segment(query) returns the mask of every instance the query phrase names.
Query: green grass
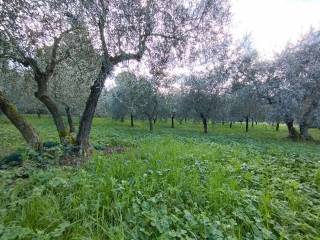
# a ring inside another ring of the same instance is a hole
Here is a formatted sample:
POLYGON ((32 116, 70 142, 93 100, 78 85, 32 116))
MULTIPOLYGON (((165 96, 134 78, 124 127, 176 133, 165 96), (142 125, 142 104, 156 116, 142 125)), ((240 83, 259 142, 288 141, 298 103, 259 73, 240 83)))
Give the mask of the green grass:
MULTIPOLYGON (((157 123, 153 134, 148 133, 148 122, 137 122, 135 128, 130 128, 128 122, 123 123, 97 117, 94 122, 91 139, 92 143, 99 145, 126 146, 126 152, 107 155, 97 151, 86 165, 80 168, 62 167, 36 168, 27 160, 22 168, 0 171, 0 239, 175 239, 320 239, 320 146, 315 143, 292 142, 285 138, 288 133, 283 125, 277 133, 271 126, 260 124, 245 134, 243 125, 237 124, 231 129, 226 125, 210 125, 208 136, 203 134, 200 123, 176 124, 176 128, 171 130, 169 121, 157 123), (29 178, 17 178, 21 172, 28 173, 29 178)), ((15 129, 4 118, 0 118, 0 157, 25 146, 23 141, 15 129)), ((28 117, 44 139, 58 141, 51 119, 46 117, 39 119, 28 117)), ((311 131, 316 140, 320 140, 320 131, 316 129, 311 131)))

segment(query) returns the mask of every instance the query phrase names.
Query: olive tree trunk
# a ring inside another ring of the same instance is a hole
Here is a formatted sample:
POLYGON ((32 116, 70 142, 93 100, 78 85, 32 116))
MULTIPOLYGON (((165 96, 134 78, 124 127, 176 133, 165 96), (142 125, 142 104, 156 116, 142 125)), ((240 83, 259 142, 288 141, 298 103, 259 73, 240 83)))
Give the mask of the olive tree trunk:
POLYGON ((288 137, 295 140, 299 138, 299 134, 298 133, 294 127, 293 122, 293 120, 288 120, 287 122, 286 120, 287 129, 288 127, 288 132, 289 136, 288 137))
POLYGON ((66 136, 68 132, 65 127, 62 116, 57 105, 53 99, 51 99, 48 93, 48 81, 52 76, 54 72, 55 67, 62 59, 57 60, 57 55, 60 42, 64 34, 70 31, 68 30, 62 33, 61 33, 59 37, 55 38, 54 39, 51 51, 51 54, 49 54, 49 61, 45 68, 41 67, 39 62, 35 59, 31 57, 25 55, 21 52, 21 58, 14 58, 13 60, 18 62, 27 67, 31 67, 32 71, 33 71, 34 79, 37 85, 37 92, 35 92, 35 97, 39 99, 47 108, 51 114, 58 132, 59 137, 62 144, 66 143, 66 136))
POLYGON ((19 131, 28 144, 29 145, 34 149, 36 150, 40 150, 42 148, 42 144, 39 136, 30 124, 25 120, 23 116, 19 114, 16 108, 4 95, 0 90, 0 108, 1 110, 11 122, 19 131))
POLYGON ((300 132, 300 136, 302 140, 308 140, 312 139, 312 138, 309 133, 309 126, 304 124, 300 124, 299 127, 300 132))
POLYGON ((249 118, 250 117, 246 116, 246 132, 248 132, 249 128, 249 118))
POLYGON ((134 119, 133 114, 130 114, 130 117, 131 127, 134 127, 134 119))
POLYGON ((109 75, 113 68, 113 64, 107 64, 104 60, 101 67, 101 68, 96 80, 91 88, 89 96, 86 103, 85 109, 80 120, 79 130, 77 136, 75 149, 78 154, 83 155, 87 155, 90 146, 89 143, 89 137, 91 129, 93 119, 97 104, 100 96, 103 89, 106 77, 109 75))
POLYGON ((208 132, 207 118, 202 114, 200 114, 200 116, 202 120, 204 132, 206 135, 208 132))
POLYGON ((311 96, 305 100, 304 109, 304 113, 303 111, 302 116, 299 125, 300 132, 300 136, 302 140, 312 140, 312 138, 310 135, 308 130, 312 122, 312 118, 314 111, 318 108, 319 104, 318 98, 315 96, 311 96))
POLYGON ((175 115, 173 113, 171 116, 171 127, 174 128, 174 121, 175 115))
POLYGON ((70 108, 69 106, 65 106, 66 115, 67 115, 68 122, 70 133, 74 133, 75 132, 75 128, 73 122, 71 113, 70 108))
POLYGON ((149 123, 149 129, 151 133, 153 130, 153 119, 149 117, 148 119, 149 123))

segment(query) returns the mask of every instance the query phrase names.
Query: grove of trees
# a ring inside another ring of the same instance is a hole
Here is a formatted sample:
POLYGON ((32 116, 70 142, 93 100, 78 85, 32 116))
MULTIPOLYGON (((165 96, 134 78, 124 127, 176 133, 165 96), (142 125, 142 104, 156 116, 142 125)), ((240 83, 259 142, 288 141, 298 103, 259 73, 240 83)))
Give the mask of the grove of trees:
POLYGON ((230 4, 229 0, 163 1, 149 0, 86 0, 72 1, 40 0, 28 1, 13 0, 0 2, 0 72, 0 109, 19 131, 30 146, 37 150, 41 150, 42 142, 35 128, 28 123, 22 113, 50 113, 62 145, 71 146, 75 155, 86 156, 90 151, 89 138, 94 114, 107 115, 120 120, 128 118, 133 128, 135 119, 147 119, 151 132, 159 119, 170 119, 171 128, 177 127, 176 121, 182 123, 190 119, 202 122, 204 134, 208 132, 208 123, 228 123, 231 128, 235 122, 245 122, 246 132, 258 122, 274 122, 279 129, 280 122, 287 125, 289 138, 307 140, 311 139, 308 129, 320 126, 320 31, 312 29, 297 42, 288 44, 282 52, 270 60, 262 59, 246 37, 240 42, 233 40, 230 33, 230 4), (107 79, 114 80, 115 86, 111 88, 105 88, 107 79), (79 128, 74 127, 72 118, 80 116, 79 128), (189 70, 181 73, 177 68, 189 70), (68 116, 67 125, 63 116, 68 116))

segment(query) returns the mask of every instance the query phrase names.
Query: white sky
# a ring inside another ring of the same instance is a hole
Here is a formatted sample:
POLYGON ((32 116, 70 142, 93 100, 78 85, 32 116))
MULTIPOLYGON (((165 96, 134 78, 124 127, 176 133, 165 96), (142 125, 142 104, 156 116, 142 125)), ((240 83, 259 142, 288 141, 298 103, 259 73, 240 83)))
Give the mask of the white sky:
POLYGON ((281 51, 288 41, 296 41, 302 33, 307 32, 312 25, 316 29, 320 29, 320 0, 232 0, 233 24, 233 31, 235 36, 239 38, 247 33, 251 35, 253 43, 263 57, 271 57, 276 52, 281 51))
MULTIPOLYGON (((320 30, 320 0, 231 0, 232 6, 233 21, 232 26, 232 32, 236 39, 240 39, 246 34, 250 34, 254 47, 256 47, 259 52, 261 57, 266 58, 271 58, 276 53, 281 51, 289 41, 294 42, 304 33, 308 32, 312 26, 313 28, 320 30)), ((107 79, 106 86, 110 88, 115 85, 113 79, 107 79)), ((186 73, 187 69, 183 68, 175 69, 176 74, 181 73, 186 73)))

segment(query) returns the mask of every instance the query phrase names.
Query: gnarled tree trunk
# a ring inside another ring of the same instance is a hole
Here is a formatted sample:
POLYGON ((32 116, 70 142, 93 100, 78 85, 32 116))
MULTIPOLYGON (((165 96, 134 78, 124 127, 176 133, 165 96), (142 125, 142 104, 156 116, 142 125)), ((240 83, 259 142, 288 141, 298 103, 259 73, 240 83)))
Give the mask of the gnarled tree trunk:
POLYGON ((68 132, 65 126, 62 115, 58 107, 56 102, 52 99, 50 97, 48 94, 47 86, 48 78, 46 74, 38 74, 34 76, 37 83, 38 87, 36 94, 35 92, 35 97, 39 99, 47 108, 51 114, 55 124, 60 140, 61 143, 64 144, 68 141, 66 141, 66 137, 68 134, 68 132))
POLYGON ((24 119, 22 115, 19 114, 14 105, 10 103, 8 99, 4 96, 4 95, 0 90, 0 108, 1 110, 7 117, 11 122, 19 131, 28 144, 29 145, 34 149, 36 150, 40 150, 42 148, 42 144, 39 136, 30 124, 24 119))
POLYGON ((308 96, 310 97, 306 99, 304 106, 304 110, 305 110, 302 115, 299 126, 300 130, 300 136, 302 140, 310 140, 313 138, 309 135, 309 131, 308 130, 311 124, 312 120, 312 116, 315 110, 318 108, 319 104, 318 98, 315 96, 308 96))
POLYGON ((90 146, 89 143, 89 137, 91 129, 93 119, 97 104, 102 91, 104 86, 105 80, 108 75, 113 69, 113 64, 108 64, 103 60, 100 71, 96 80, 91 88, 90 94, 87 100, 86 104, 85 109, 80 120, 79 130, 77 136, 75 149, 78 154, 83 155, 87 154, 90 146))
POLYGON ((289 120, 285 122, 287 123, 286 124, 288 129, 289 136, 288 137, 292 139, 297 140, 299 138, 299 134, 298 133, 294 127, 293 122, 293 120, 289 120))
POLYGON ((299 125, 300 135, 301 139, 304 140, 309 140, 313 138, 309 135, 309 126, 302 123, 302 124, 299 125))
POLYGON ((53 41, 52 49, 51 50, 51 54, 49 54, 49 61, 43 71, 36 59, 25 55, 20 51, 21 58, 14 58, 13 60, 18 62, 22 64, 26 67, 31 67, 32 71, 33 69, 34 79, 37 84, 37 91, 34 96, 39 99, 47 108, 51 114, 53 118, 55 124, 62 144, 66 143, 65 138, 68 133, 64 125, 62 115, 59 110, 56 103, 50 97, 47 90, 48 88, 48 81, 53 74, 56 66, 62 59, 57 60, 57 55, 60 42, 64 34, 65 34, 71 30, 66 30, 65 32, 61 33, 59 37, 55 37, 53 41))

